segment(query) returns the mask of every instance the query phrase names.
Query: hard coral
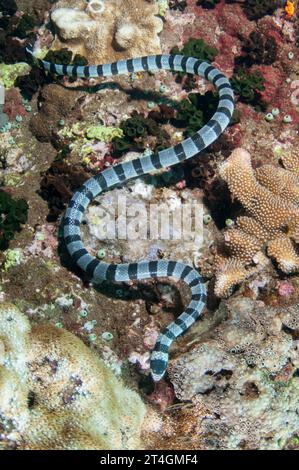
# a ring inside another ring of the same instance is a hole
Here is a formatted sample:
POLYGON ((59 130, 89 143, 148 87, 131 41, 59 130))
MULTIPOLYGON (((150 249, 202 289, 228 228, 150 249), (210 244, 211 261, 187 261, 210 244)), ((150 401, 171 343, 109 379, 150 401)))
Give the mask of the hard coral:
POLYGON ((57 219, 68 203, 74 191, 78 189, 90 176, 81 166, 75 165, 70 165, 62 161, 55 161, 47 171, 42 174, 42 178, 40 186, 40 195, 48 202, 49 212, 48 221, 58 220, 57 219))
POLYGON ((74 55, 79 54, 87 59, 89 63, 109 63, 120 59, 140 56, 161 53, 160 43, 158 35, 161 31, 163 26, 162 20, 157 17, 158 11, 158 2, 143 0, 113 0, 107 1, 91 0, 87 5, 83 2, 78 3, 66 1, 61 1, 56 4, 51 14, 51 18, 58 33, 53 45, 54 50, 60 49, 66 45, 72 51, 74 55))
POLYGON ((197 0, 197 5, 202 6, 202 7, 207 9, 211 9, 215 8, 215 6, 222 0, 197 0))
POLYGON ((15 448, 24 450, 113 449, 135 449, 140 447, 140 433, 145 411, 144 405, 136 393, 124 387, 102 361, 76 337, 68 332, 50 325, 39 325, 31 328, 27 318, 13 305, 1 303, 0 309, 0 448, 15 448))
POLYGON ((199 93, 190 93, 187 98, 182 100, 179 105, 178 110, 175 116, 177 123, 180 127, 186 127, 185 136, 190 136, 194 134, 210 119, 216 110, 218 101, 218 95, 212 92, 213 91, 208 91, 206 94, 202 95, 199 93))
MULTIPOLYGON (((226 254, 217 261, 215 292, 218 296, 228 296, 232 291, 233 286, 240 283, 250 275, 264 267, 266 263, 263 250, 277 263, 279 269, 287 274, 299 271, 299 257, 296 251, 296 244, 299 240, 298 234, 299 220, 299 209, 298 205, 299 183, 298 176, 291 171, 269 165, 262 166, 254 172, 252 167, 249 153, 242 149, 236 149, 229 158, 220 168, 220 175, 226 182, 233 198, 237 199, 246 211, 246 215, 237 218, 235 227, 227 229, 224 234, 222 251, 226 254)), ((286 162, 293 162, 298 152, 295 151, 284 157, 286 162)))
POLYGON ((218 50, 214 47, 207 45, 204 40, 200 38, 201 39, 190 38, 184 45, 182 49, 176 47, 172 49, 171 53, 178 54, 186 55, 187 56, 191 56, 201 60, 209 61, 213 61, 218 53, 218 50))
POLYGON ((171 361, 169 371, 170 379, 174 386, 176 396, 181 400, 188 400, 191 407, 190 419, 192 427, 200 430, 193 444, 205 449, 272 449, 283 449, 291 437, 298 432, 299 420, 297 412, 297 398, 299 386, 298 369, 299 359, 296 344, 292 336, 298 332, 298 306, 287 308, 268 308, 262 303, 245 298, 236 298, 221 303, 216 320, 205 327, 205 333, 197 338, 196 342, 184 352, 171 361), (205 406, 206 412, 200 415, 197 411, 205 406))
MULTIPOLYGON (((170 138, 169 134, 151 117, 146 118, 142 115, 134 112, 130 118, 121 122, 120 128, 123 132, 123 137, 115 137, 112 142, 114 156, 119 156, 129 150, 144 150, 146 146, 146 138, 152 135, 155 139, 153 150, 158 151, 168 147, 170 138)), ((162 117, 161 113, 159 114, 152 114, 153 117, 158 117, 159 121, 162 117)))
POLYGON ((86 59, 78 54, 76 54, 73 58, 73 54, 72 51, 66 48, 62 48, 61 50, 57 51, 50 50, 44 58, 45 61, 66 65, 71 65, 69 64, 82 66, 87 64, 88 63, 86 59))
POLYGON ((9 194, 3 191, 0 191, 0 250, 4 250, 8 247, 9 243, 14 237, 15 232, 21 231, 21 225, 27 221, 28 205, 26 201, 22 199, 16 200, 12 198, 9 194))

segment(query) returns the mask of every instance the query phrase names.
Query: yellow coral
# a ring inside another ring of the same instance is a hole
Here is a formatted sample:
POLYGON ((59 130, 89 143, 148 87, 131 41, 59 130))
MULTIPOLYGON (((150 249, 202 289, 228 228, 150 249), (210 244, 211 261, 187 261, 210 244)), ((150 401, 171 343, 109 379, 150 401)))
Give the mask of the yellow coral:
POLYGON ((287 16, 290 17, 292 17, 294 15, 295 11, 295 6, 293 2, 289 0, 287 0, 285 7, 285 11, 287 16))
POLYGON ((64 330, 48 325, 41 325, 31 328, 25 316, 13 305, 2 303, 0 307, 0 427, 7 443, 12 443, 20 449, 40 450, 47 449, 137 449, 140 445, 140 432, 146 408, 136 393, 127 389, 117 380, 109 369, 74 335, 64 330))

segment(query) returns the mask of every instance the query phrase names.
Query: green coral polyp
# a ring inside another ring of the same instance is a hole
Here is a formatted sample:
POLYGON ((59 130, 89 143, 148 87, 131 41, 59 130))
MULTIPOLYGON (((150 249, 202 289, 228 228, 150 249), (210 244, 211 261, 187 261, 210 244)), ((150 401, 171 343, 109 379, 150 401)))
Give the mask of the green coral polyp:
POLYGON ((187 99, 182 100, 179 106, 179 108, 175 117, 178 125, 182 127, 186 127, 185 136, 191 136, 209 120, 216 110, 217 106, 218 100, 217 94, 210 91, 203 95, 199 93, 190 93, 187 99))

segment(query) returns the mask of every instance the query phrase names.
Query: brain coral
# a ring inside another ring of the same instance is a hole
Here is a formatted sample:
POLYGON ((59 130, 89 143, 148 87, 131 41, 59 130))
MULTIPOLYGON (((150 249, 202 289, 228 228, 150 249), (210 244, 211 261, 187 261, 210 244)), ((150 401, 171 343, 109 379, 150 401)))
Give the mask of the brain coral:
POLYGON ((246 213, 236 219, 234 226, 225 230, 221 249, 216 260, 216 274, 215 293, 220 297, 226 297, 231 293, 233 286, 240 283, 250 275, 264 268, 267 261, 264 252, 275 261, 279 269, 287 274, 299 272, 299 257, 296 250, 296 245, 299 241, 298 231, 299 223, 299 190, 298 167, 298 152, 294 150, 282 158, 284 169, 273 165, 265 165, 254 171, 252 167, 250 154, 245 149, 236 149, 220 168, 220 175, 226 182, 232 197, 240 202, 246 213))
POLYGON ((140 432, 146 408, 136 393, 127 389, 115 378, 110 370, 73 334, 50 325, 39 325, 31 328, 27 318, 13 305, 2 303, 0 307, 0 449, 14 448, 28 450, 63 449, 134 449, 140 446, 140 432))
POLYGON ((181 400, 187 400, 193 404, 190 415, 190 428, 198 429, 193 445, 207 449, 242 449, 277 450, 286 448, 292 441, 298 442, 299 423, 298 406, 299 379, 298 374, 299 356, 296 338, 298 333, 298 307, 268 308, 263 303, 245 298, 234 297, 222 302, 216 318, 207 328, 205 333, 197 336, 196 344, 191 345, 188 350, 171 361, 169 374, 177 397, 181 400))
POLYGON ((121 59, 153 54, 161 53, 160 42, 158 34, 162 31, 163 24, 161 19, 157 17, 158 11, 158 3, 153 0, 91 0, 87 3, 83 1, 62 0, 56 3, 51 15, 51 19, 55 26, 58 33, 53 44, 53 50, 61 49, 66 46, 75 54, 79 54, 85 57, 89 63, 109 63, 121 59))

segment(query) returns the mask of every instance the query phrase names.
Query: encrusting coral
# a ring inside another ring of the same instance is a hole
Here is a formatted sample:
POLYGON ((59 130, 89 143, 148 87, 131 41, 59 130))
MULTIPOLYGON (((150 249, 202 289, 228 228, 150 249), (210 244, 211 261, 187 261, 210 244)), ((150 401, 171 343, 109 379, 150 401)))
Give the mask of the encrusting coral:
POLYGON ((74 335, 62 329, 49 325, 38 325, 31 328, 27 317, 11 304, 3 303, 0 306, 0 448, 5 449, 15 448, 26 450, 59 449, 63 450, 74 449, 135 449, 140 447, 140 434, 145 412, 145 407, 138 395, 123 386, 101 360, 74 335))
POLYGON ((121 59, 153 54, 161 53, 159 34, 164 26, 162 20, 157 16, 159 11, 158 3, 154 1, 142 0, 92 0, 87 3, 62 0, 55 5, 51 15, 51 19, 55 26, 58 33, 52 46, 53 50, 61 49, 67 45, 74 55, 78 54, 86 58, 89 63, 109 63, 121 59))
POLYGON ((221 255, 216 260, 216 274, 215 293, 220 297, 229 295, 234 285, 238 284, 265 265, 264 250, 277 264, 279 269, 287 274, 298 272, 299 266, 299 257, 296 251, 296 244, 298 240, 299 210, 299 180, 295 170, 299 166, 296 162, 296 150, 282 158, 283 164, 289 169, 265 165, 254 171, 252 167, 250 154, 245 150, 240 148, 233 151, 230 157, 220 166, 220 175, 226 182, 232 197, 240 202, 247 213, 237 218, 234 226, 225 230, 223 240, 223 247, 225 256, 221 255))

